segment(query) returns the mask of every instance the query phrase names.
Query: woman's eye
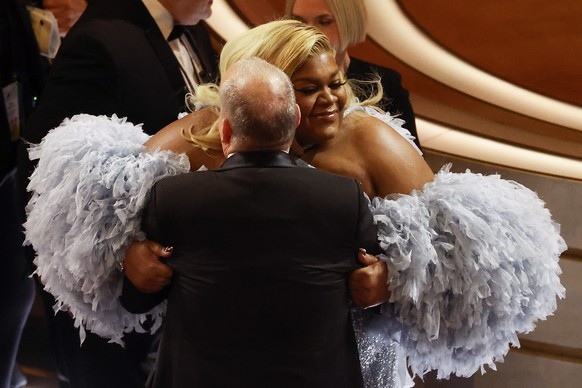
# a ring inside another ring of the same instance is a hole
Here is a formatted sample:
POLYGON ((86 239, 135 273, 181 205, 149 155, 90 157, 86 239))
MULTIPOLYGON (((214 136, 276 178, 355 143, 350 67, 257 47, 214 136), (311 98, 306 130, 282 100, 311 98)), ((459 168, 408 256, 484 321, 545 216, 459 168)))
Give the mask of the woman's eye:
POLYGON ((304 88, 295 88, 295 91, 303 94, 306 95, 314 94, 317 90, 317 88, 313 87, 306 87, 304 88))
MULTIPOLYGON (((306 95, 311 95, 316 93, 325 88, 326 87, 312 86, 307 86, 309 87, 295 88, 294 88, 296 92, 306 95)), ((327 87, 332 90, 336 90, 340 88, 346 84, 348 80, 337 80, 328 84, 327 87)))
POLYGON ((322 18, 317 20, 317 24, 322 27, 327 27, 331 26, 334 22, 334 19, 330 18, 322 18))
POLYGON ((292 15, 290 16, 291 20, 295 20, 300 22, 305 23, 307 24, 305 20, 301 17, 297 15, 292 15))
POLYGON ((330 84, 329 83, 329 88, 334 89, 338 89, 343 86, 347 83, 347 80, 337 80, 339 81, 335 81, 330 84))

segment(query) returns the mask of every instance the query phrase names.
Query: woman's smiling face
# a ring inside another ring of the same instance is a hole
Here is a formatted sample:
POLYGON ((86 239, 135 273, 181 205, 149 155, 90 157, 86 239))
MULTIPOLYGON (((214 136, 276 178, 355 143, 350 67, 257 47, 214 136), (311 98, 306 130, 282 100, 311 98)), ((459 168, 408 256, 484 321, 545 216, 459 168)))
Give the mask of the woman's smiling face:
POLYGON ((327 52, 315 56, 309 59, 292 75, 291 79, 295 92, 297 103, 301 111, 301 121, 296 133, 296 138, 300 145, 304 147, 323 143, 336 135, 341 125, 343 113, 347 98, 345 87, 345 78, 338 68, 333 52, 327 52))

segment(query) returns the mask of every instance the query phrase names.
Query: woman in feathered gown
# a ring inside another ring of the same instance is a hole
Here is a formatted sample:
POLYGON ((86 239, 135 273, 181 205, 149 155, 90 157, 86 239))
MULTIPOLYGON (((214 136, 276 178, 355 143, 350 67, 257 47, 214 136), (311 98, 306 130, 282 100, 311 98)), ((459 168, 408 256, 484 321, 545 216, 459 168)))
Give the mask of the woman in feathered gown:
MULTIPOLYGON (((259 26, 227 43, 221 56, 221 71, 242 58, 257 56, 281 68, 291 77, 303 118, 296 134, 296 152, 308 163, 317 168, 355 177, 372 200, 370 205, 379 229, 378 237, 385 254, 381 258, 388 267, 389 300, 380 307, 382 312, 355 311, 361 362, 367 387, 409 385, 406 364, 416 376, 435 368, 442 379, 454 373, 463 377, 503 359, 511 344, 518 346, 517 333, 532 331, 536 321, 554 313, 557 298, 565 294, 559 280, 558 257, 565 247, 557 225, 534 192, 514 182, 468 172, 461 174, 450 173, 446 166, 435 177, 413 145, 400 121, 373 109, 373 100, 358 104, 335 64, 334 53, 326 37, 314 29, 296 21, 278 21, 259 26)), ((122 274, 117 268, 130 241, 144 239, 139 227, 141 212, 152 184, 163 177, 220 164, 216 131, 210 127, 216 116, 212 105, 218 105, 214 87, 200 87, 194 105, 204 107, 163 130, 150 139, 137 126, 116 117, 74 116, 47 135, 41 144, 29 150, 32 158, 40 161, 28 188, 34 193, 28 207, 27 238, 37 251, 37 272, 48 291, 56 295, 57 308, 71 312, 82 335, 85 328, 119 343, 124 331, 143 330, 142 324, 148 319, 154 331, 162 323, 163 305, 142 316, 128 313, 119 304, 122 274), (166 149, 187 153, 180 156, 166 149)))

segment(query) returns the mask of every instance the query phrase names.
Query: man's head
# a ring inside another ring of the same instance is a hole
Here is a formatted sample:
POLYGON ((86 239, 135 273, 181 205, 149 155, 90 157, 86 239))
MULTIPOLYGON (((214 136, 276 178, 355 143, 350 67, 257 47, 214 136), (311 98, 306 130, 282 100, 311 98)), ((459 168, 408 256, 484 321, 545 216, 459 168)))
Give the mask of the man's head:
POLYGON ((220 91, 221 107, 222 105, 220 129, 224 155, 234 152, 245 151, 288 150, 293 140, 295 130, 300 118, 299 110, 295 102, 295 96, 293 87, 288 77, 278 68, 258 58, 253 57, 236 62, 223 75, 220 91))
POLYGON ((160 2, 171 14, 177 24, 188 25, 196 25, 199 21, 207 19, 211 16, 211 7, 214 0, 160 0, 160 2))

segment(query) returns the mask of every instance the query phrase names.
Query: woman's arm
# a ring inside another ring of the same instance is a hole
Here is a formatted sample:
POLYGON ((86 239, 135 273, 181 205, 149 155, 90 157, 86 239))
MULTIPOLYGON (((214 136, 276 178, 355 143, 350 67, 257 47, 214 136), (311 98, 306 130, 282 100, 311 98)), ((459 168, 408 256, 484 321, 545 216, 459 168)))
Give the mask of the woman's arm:
MULTIPOLYGON (((159 131, 144 144, 149 151, 157 150, 170 150, 178 154, 186 154, 189 160, 191 170, 195 171, 204 166, 209 169, 219 167, 224 160, 224 155, 217 151, 205 151, 186 140, 184 133, 203 134, 216 120, 218 116, 218 109, 211 107, 207 107, 191 113, 178 120, 171 123, 159 131)), ((136 288, 143 292, 158 292, 171 281, 172 271, 160 258, 171 256, 171 251, 165 250, 159 244, 146 240, 143 241, 133 241, 130 246, 126 249, 123 263, 125 275, 136 288)))
POLYGON ((364 167, 371 182, 374 192, 372 196, 385 197, 392 194, 408 194, 415 190, 419 190, 427 183, 434 179, 434 174, 420 154, 399 134, 385 123, 373 117, 360 118, 354 134, 355 142, 361 151, 364 167))
MULTIPOLYGON (((420 154, 398 133, 382 121, 364 114, 353 113, 354 125, 353 129, 354 133, 353 141, 363 158, 362 163, 371 187, 368 194, 372 197, 376 196, 385 197, 391 194, 402 193, 407 194, 414 190, 422 189, 424 184, 433 180, 434 175, 420 154)), ((389 294, 386 285, 388 271, 385 263, 377 260, 374 256, 368 255, 369 261, 363 260, 364 267, 353 272, 350 277, 350 287, 352 294, 352 299, 359 307, 366 308, 388 300, 389 294)))
POLYGON ((195 134, 202 134, 215 122, 218 117, 218 109, 211 107, 207 107, 191 113, 184 117, 171 123, 159 131, 144 144, 148 150, 170 150, 178 154, 186 154, 190 162, 191 170, 195 171, 204 166, 208 168, 214 168, 220 166, 224 160, 223 152, 213 151, 205 151, 189 142, 185 138, 184 133, 191 132, 195 134))
MULTIPOLYGON (((43 282, 47 291, 55 295, 58 309, 66 311, 75 318, 83 341, 85 329, 122 344, 123 333, 132 329, 141 330, 146 316, 130 314, 123 309, 118 301, 122 275, 117 268, 130 241, 146 238, 140 228, 142 210, 147 200, 150 187, 161 178, 189 172, 189 163, 185 157, 167 151, 145 152, 144 144, 149 138, 140 127, 119 118, 81 114, 68 119, 47 134, 40 144, 28 149, 32 160, 40 159, 28 186, 33 195, 27 207, 26 242, 34 246, 37 256, 35 260, 36 272, 43 282)), ((149 314, 159 327, 164 307, 159 306, 149 314)))
MULTIPOLYGON (((169 286, 171 279, 162 279, 162 286, 159 292, 148 292, 140 289, 130 282, 125 277, 123 283, 123 288, 119 299, 123 307, 132 313, 137 314, 146 313, 166 299, 169 291, 169 286)), ((143 210, 141 227, 144 233, 151 238, 162 241, 164 240, 165 231, 161 230, 158 220, 158 203, 156 186, 155 184, 151 191, 149 199, 143 210)), ((171 270, 168 266, 168 268, 171 277, 171 270)))

